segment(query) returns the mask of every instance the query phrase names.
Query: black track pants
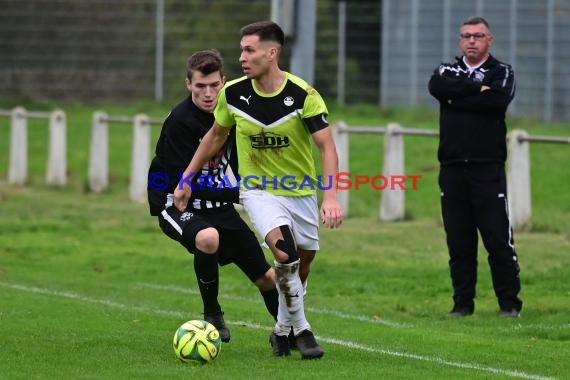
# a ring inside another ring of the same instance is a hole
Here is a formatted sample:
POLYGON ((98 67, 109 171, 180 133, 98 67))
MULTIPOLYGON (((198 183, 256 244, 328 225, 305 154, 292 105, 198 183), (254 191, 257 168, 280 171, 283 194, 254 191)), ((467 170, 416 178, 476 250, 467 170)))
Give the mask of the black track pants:
POLYGON ((478 231, 481 235, 483 243, 487 251, 494 289, 501 309, 522 308, 522 302, 518 297, 520 289, 519 267, 509 218, 506 188, 506 176, 503 164, 458 164, 441 167, 439 178, 442 214, 450 258, 449 263, 454 293, 454 301, 457 306, 472 306, 476 294, 478 231))

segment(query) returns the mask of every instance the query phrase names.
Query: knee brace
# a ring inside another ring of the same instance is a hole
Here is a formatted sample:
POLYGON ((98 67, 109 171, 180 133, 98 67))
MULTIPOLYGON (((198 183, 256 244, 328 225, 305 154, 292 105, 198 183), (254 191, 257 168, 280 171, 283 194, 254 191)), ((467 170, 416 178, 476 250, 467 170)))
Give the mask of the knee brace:
POLYGON ((294 239, 290 229, 288 225, 283 225, 279 227, 283 237, 283 239, 278 239, 274 246, 288 255, 288 260, 282 264, 289 264, 297 260, 299 260, 299 256, 296 248, 294 239))

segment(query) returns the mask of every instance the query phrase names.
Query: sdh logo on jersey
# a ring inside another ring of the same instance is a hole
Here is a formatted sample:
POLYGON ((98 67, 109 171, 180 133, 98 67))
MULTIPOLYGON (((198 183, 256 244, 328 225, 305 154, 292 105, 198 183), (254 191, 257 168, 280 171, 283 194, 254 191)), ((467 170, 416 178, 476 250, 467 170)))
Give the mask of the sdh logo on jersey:
POLYGON ((262 132, 262 133, 250 136, 251 146, 252 148, 257 149, 284 148, 289 146, 289 137, 280 135, 272 132, 262 132))

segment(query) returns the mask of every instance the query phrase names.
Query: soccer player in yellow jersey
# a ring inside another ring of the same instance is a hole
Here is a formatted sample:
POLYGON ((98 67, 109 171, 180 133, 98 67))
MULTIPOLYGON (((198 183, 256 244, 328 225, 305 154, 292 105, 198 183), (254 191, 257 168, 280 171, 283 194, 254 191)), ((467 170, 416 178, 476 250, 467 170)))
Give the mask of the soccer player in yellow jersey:
POLYGON ((226 140, 230 128, 236 124, 236 139, 239 164, 240 198, 255 228, 264 239, 274 256, 279 296, 278 320, 270 339, 274 356, 288 356, 290 351, 287 335, 293 330, 297 347, 304 359, 321 358, 325 353, 317 342, 304 313, 304 293, 310 266, 319 247, 318 235, 319 215, 316 192, 317 187, 324 190, 320 214, 321 223, 330 228, 339 228, 343 219, 342 210, 337 200, 336 177, 338 173, 338 156, 326 116, 328 111, 323 100, 317 91, 300 78, 279 68, 278 60, 284 41, 284 33, 278 25, 270 21, 261 21, 244 26, 241 30, 241 51, 240 60, 245 76, 227 83, 218 95, 214 125, 204 137, 194 157, 187 168, 174 194, 176 207, 181 210, 185 209, 191 194, 189 181, 206 161, 216 153, 226 140), (321 154, 322 179, 318 181, 311 152, 311 137, 321 154))

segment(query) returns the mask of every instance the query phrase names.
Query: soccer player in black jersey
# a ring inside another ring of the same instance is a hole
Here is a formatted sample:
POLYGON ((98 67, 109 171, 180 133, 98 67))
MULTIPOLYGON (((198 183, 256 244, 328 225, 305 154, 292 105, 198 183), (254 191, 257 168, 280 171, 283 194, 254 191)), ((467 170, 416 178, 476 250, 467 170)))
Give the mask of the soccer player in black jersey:
POLYGON ((178 242, 194 255, 194 268, 203 303, 204 319, 212 324, 219 330, 222 341, 230 341, 230 333, 225 323, 222 310, 218 301, 219 273, 218 265, 236 264, 259 289, 269 313, 276 319, 278 310, 278 295, 275 283, 275 272, 268 263, 254 234, 234 208, 232 201, 238 202, 238 189, 217 189, 225 183, 228 166, 237 174, 237 158, 233 148, 236 139, 231 136, 217 155, 203 166, 199 177, 208 178, 207 187, 199 185, 186 209, 180 212, 173 204, 173 193, 182 173, 192 158, 202 138, 212 125, 214 120, 213 111, 218 93, 224 84, 223 63, 221 55, 215 49, 195 52, 188 60, 186 86, 190 95, 173 109, 164 122, 148 175, 148 199, 151 215, 157 216, 160 228, 168 236, 178 242))

